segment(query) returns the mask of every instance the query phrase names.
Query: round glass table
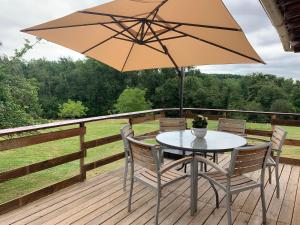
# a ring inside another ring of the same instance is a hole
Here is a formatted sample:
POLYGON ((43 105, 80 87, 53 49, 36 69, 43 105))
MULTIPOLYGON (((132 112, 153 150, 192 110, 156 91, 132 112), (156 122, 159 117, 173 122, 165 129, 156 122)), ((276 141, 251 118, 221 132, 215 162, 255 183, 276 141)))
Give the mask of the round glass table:
POLYGON ((247 140, 243 137, 229 133, 225 132, 215 131, 207 131, 205 138, 198 138, 193 135, 190 130, 185 130, 181 131, 177 131, 167 132, 161 133, 156 136, 156 140, 160 145, 168 147, 173 149, 177 149, 185 151, 189 151, 193 152, 193 160, 191 164, 191 201, 191 215, 194 215, 197 210, 197 203, 198 189, 197 185, 198 179, 198 164, 197 160, 195 156, 197 152, 205 154, 208 153, 218 153, 231 151, 235 148, 244 146, 247 144, 247 140))
POLYGON ((233 134, 225 132, 215 131, 207 131, 205 138, 198 138, 191 133, 191 130, 184 130, 182 131, 177 131, 167 132, 161 133, 156 136, 156 141, 160 144, 167 147, 186 151, 197 152, 209 153, 226 152, 231 151, 235 148, 247 145, 247 140, 243 137, 233 134))

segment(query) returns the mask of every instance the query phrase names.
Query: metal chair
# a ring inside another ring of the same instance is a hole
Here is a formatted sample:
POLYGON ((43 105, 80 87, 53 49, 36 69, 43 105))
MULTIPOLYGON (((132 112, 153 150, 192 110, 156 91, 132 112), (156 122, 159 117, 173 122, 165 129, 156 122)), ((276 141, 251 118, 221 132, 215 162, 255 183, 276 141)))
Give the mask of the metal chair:
MULTIPOLYGON (((161 118, 159 121, 160 131, 158 132, 165 132, 174 131, 185 130, 187 129, 187 125, 186 118, 161 118)), ((178 159, 186 156, 186 152, 181 150, 166 148, 167 147, 162 147, 162 158, 165 152, 167 154, 165 155, 170 155, 170 157, 174 159, 178 159)), ((186 170, 186 166, 184 165, 178 169, 182 169, 184 166, 185 172, 186 170)))
POLYGON ((272 157, 269 157, 267 164, 267 165, 269 172, 269 183, 271 183, 272 173, 271 167, 275 167, 276 185, 276 194, 278 199, 280 196, 279 174, 279 165, 280 155, 282 151, 282 147, 286 138, 287 134, 287 133, 283 128, 276 126, 272 134, 271 140, 272 144, 272 157))
MULTIPOLYGON (((185 118, 161 118, 159 121, 160 130, 159 132, 178 131, 187 129, 187 123, 185 118)), ((185 152, 178 150, 166 148, 163 148, 163 151, 172 155, 177 155, 175 156, 183 157, 185 156, 185 152)))
POLYGON ((216 170, 212 172, 200 173, 199 175, 207 179, 210 183, 215 193, 216 197, 216 207, 219 208, 219 199, 218 192, 215 186, 217 186, 226 193, 227 214, 228 218, 228 225, 232 225, 231 210, 232 195, 240 192, 260 187, 261 192, 261 196, 263 216, 263 223, 266 224, 266 209, 264 189, 264 184, 265 170, 267 163, 269 157, 271 152, 271 142, 263 144, 249 147, 243 147, 234 149, 231 155, 231 159, 230 164, 228 169, 225 169, 214 163, 202 157, 197 156, 197 160, 201 162, 205 163, 209 165, 216 170), (260 182, 255 181, 243 175, 250 172, 258 171, 259 170, 261 171, 260 182))
MULTIPOLYGON (((128 173, 128 169, 129 165, 131 162, 128 142, 127 137, 134 137, 134 132, 131 125, 130 124, 126 124, 128 125, 123 126, 120 131, 123 142, 125 155, 125 160, 124 177, 123 186, 124 192, 126 189, 127 177, 128 173)), ((163 160, 161 147, 159 145, 155 145, 156 148, 158 152, 161 163, 163 160)), ((137 136, 136 139, 141 140, 153 138, 152 136, 137 136)))
MULTIPOLYGON (((217 130, 234 134, 241 136, 246 136, 246 120, 237 119, 219 118, 218 122, 218 126, 217 130)), ((214 162, 218 163, 218 155, 216 152, 213 157, 214 157, 214 162)))
POLYGON ((219 118, 218 123, 218 131, 222 131, 231 133, 242 136, 246 136, 246 120, 237 119, 219 118))
POLYGON ((132 129, 131 125, 127 124, 128 125, 123 126, 120 131, 123 142, 125 155, 125 162, 124 175, 123 186, 124 192, 126 189, 126 185, 128 170, 129 163, 131 163, 131 161, 129 149, 129 144, 127 138, 128 137, 133 137, 134 135, 134 131, 132 129))
POLYGON ((155 145, 149 145, 134 139, 132 137, 128 137, 129 148, 131 160, 131 170, 130 175, 131 181, 129 195, 128 211, 131 212, 131 204, 133 188, 134 178, 157 191, 157 196, 156 215, 155 224, 158 224, 160 204, 161 192, 164 187, 188 176, 187 174, 181 172, 174 169, 173 168, 183 163, 187 163, 192 161, 194 159, 191 157, 187 157, 173 162, 165 166, 161 167, 160 162, 155 145), (140 165, 141 169, 135 172, 134 167, 135 164, 140 165))

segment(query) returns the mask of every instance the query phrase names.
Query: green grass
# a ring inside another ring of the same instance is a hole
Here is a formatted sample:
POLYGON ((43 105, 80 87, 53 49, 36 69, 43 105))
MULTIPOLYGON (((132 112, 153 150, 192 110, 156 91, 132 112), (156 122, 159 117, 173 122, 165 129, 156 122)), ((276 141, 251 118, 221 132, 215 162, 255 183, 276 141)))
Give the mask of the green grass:
MULTIPOLYGON (((9 170, 56 157, 78 151, 79 149, 79 138, 75 137, 53 142, 46 143, 8 151, 0 152, 0 172, 9 170)), ((6 182, 0 184, 0 203, 8 201, 17 197, 54 183, 61 181, 78 174, 79 172, 79 160, 59 166, 6 182)), ((101 121, 86 124, 87 128, 87 133, 85 137, 85 141, 96 139, 102 137, 118 134, 121 127, 128 122, 125 120, 109 120, 107 121, 101 121)), ((86 163, 94 161, 123 151, 122 141, 116 142, 88 150, 88 154, 85 160, 86 163)), ((156 121, 134 125, 135 134, 141 134, 152 131, 158 130, 158 122, 156 121)), ((88 172, 88 177, 118 168, 123 166, 123 160, 118 161, 97 169, 88 172)), ((294 158, 300 159, 300 148, 298 147, 285 146, 283 155, 294 158)), ((295 139, 300 139, 300 128, 292 127, 284 127, 288 132, 288 138, 295 139)), ((271 130, 271 126, 267 124, 263 124, 247 123, 247 127, 253 129, 271 130)), ((209 129, 216 129, 217 125, 217 121, 209 121, 209 129)), ((71 128, 75 126, 70 126, 68 127, 64 127, 63 129, 71 128)), ((189 121, 189 128, 191 125, 191 121, 189 121)), ((55 131, 60 129, 51 129, 55 131)), ((50 132, 48 130, 42 132, 50 132)))

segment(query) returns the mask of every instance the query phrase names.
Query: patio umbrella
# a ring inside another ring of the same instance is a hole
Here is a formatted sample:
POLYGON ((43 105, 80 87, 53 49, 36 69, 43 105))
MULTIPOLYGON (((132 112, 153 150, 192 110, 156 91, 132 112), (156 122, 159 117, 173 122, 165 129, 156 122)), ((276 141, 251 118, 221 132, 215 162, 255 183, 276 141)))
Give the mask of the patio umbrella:
POLYGON ((120 71, 128 71, 157 68, 175 67, 181 79, 180 114, 182 117, 183 99, 183 86, 184 70, 179 67, 200 65, 223 64, 264 63, 247 40, 241 28, 231 15, 221 0, 116 0, 111 2, 73 13, 64 17, 29 28, 22 31, 39 37, 66 47, 102 62, 120 71))

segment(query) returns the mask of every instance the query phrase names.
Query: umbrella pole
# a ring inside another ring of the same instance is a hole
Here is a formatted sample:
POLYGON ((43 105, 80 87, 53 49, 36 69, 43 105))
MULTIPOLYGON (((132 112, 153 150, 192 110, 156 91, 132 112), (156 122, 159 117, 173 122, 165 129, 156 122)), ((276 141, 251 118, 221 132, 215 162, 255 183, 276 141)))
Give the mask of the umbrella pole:
POLYGON ((180 117, 183 117, 183 103, 184 87, 184 82, 185 74, 184 67, 181 67, 180 70, 179 74, 180 78, 180 93, 179 91, 180 99, 180 117))

